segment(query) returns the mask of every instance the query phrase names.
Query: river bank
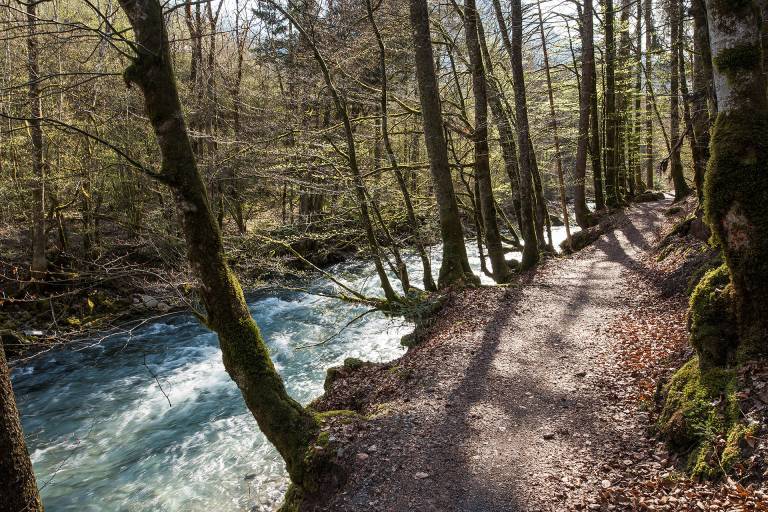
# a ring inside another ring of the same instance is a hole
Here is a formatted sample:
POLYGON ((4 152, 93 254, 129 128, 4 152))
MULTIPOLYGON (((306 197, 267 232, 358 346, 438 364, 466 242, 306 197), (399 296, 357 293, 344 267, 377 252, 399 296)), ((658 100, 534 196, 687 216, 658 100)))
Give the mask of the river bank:
MULTIPOLYGON (((743 481, 697 482, 684 477, 685 458, 668 451, 663 441, 648 433, 655 421, 654 392, 692 353, 687 343, 685 287, 693 269, 682 270, 698 253, 685 245, 676 253, 657 245, 685 212, 671 213, 669 201, 635 206, 615 219, 616 228, 573 257, 548 261, 534 272, 525 273, 509 286, 468 290, 452 295, 422 342, 399 359, 386 364, 361 365, 335 379, 324 396, 313 404, 320 410, 352 410, 359 419, 329 425, 327 432, 343 481, 336 491, 311 497, 304 505, 305 510, 454 510, 461 511, 558 510, 762 510, 768 496, 760 461, 765 459, 765 442, 754 450, 743 468, 743 481)), ((759 403, 745 410, 761 410, 759 403)))

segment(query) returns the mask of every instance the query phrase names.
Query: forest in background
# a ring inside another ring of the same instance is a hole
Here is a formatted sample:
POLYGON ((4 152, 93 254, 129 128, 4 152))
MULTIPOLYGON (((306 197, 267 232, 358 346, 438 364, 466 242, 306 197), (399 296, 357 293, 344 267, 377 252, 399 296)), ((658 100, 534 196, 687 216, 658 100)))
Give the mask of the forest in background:
MULTIPOLYGON (((371 252, 371 240, 360 227, 370 223, 385 268, 400 272, 403 248, 422 248, 439 240, 439 226, 420 117, 413 48, 402 1, 373 4, 375 32, 362 2, 291 3, 293 24, 270 2, 220 2, 173 5, 166 13, 171 56, 193 147, 231 263, 251 286, 306 268, 292 251, 316 264, 332 263, 356 251, 371 252), (323 59, 348 116, 369 213, 361 213, 354 173, 349 170, 345 130, 313 50, 323 59)), ((184 244, 170 190, 149 176, 161 160, 138 96, 125 86, 123 74, 131 48, 123 36, 127 22, 116 3, 42 2, 30 13, 12 2, 3 9, 3 140, 0 158, 4 179, 0 216, 6 296, 21 305, 7 329, 44 331, 59 336, 115 323, 114 313, 130 305, 138 314, 185 305, 191 280, 184 266, 184 244), (27 286, 33 259, 38 272, 47 271, 48 290, 31 290, 27 286), (48 293, 59 295, 53 316, 44 296, 48 293), (30 122, 30 97, 41 122, 30 122), (18 65, 24 54, 35 62, 18 65)), ((590 36, 595 60, 592 105, 578 105, 583 69, 583 7, 572 2, 525 5, 521 50, 526 89, 537 239, 546 245, 550 215, 564 219, 562 198, 580 226, 590 225, 585 197, 604 207, 608 170, 619 177, 617 200, 623 201, 657 184, 669 186, 668 152, 690 128, 670 125, 672 74, 695 81, 692 17, 677 15, 680 57, 672 58, 669 6, 625 2, 615 7, 612 77, 606 82, 605 27, 599 6, 590 36), (580 108, 598 111, 593 117, 573 115, 580 108), (605 135, 616 140, 616 163, 605 135), (684 74, 671 73, 672 63, 684 74)), ((434 54, 445 131, 459 214, 467 233, 483 233, 481 193, 492 194, 502 242, 518 248, 521 231, 514 102, 509 35, 499 29, 497 12, 508 31, 509 8, 497 2, 479 8, 480 48, 487 75, 489 184, 476 178, 473 136, 475 123, 472 66, 458 5, 449 2, 432 7, 434 54)), ((701 106, 687 90, 677 86, 690 122, 701 106)), ((686 185, 695 185, 689 144, 678 144, 685 164, 686 185)), ((434 283, 412 283, 429 291, 434 283)))

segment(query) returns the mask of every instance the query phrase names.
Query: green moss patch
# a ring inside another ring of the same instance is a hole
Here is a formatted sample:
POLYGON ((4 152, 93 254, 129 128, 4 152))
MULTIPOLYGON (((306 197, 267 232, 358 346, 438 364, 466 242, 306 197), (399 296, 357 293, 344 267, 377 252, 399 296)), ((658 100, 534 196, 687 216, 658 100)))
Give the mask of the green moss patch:
POLYGON ((750 435, 750 428, 742 421, 736 394, 737 379, 735 370, 719 368, 701 368, 698 357, 694 357, 675 373, 671 380, 663 389, 664 406, 657 423, 658 430, 673 450, 687 455, 687 471, 695 477, 713 478, 725 475, 742 456, 744 437, 750 435))
POLYGON ((729 271, 727 265, 723 264, 718 267, 706 272, 693 291, 690 298, 689 323, 691 343, 699 355, 701 367, 724 366, 733 355, 738 342, 729 271))

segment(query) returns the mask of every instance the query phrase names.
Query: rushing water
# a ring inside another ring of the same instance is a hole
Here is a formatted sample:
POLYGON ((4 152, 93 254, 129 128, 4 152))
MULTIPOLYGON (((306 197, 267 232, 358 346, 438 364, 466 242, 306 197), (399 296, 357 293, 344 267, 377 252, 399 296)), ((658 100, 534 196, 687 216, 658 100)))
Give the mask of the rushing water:
MULTIPOLYGON (((257 428, 238 391, 225 372, 215 336, 201 327, 191 315, 178 314, 156 322, 128 336, 111 338, 80 350, 61 350, 44 354, 14 370, 14 385, 33 462, 47 511, 153 511, 209 511, 272 510, 280 501, 287 482, 282 462, 257 428)), ((250 308, 269 344, 276 365, 293 397, 305 404, 321 394, 326 368, 341 364, 347 356, 373 361, 390 361, 405 352, 398 340, 412 328, 406 321, 377 313, 366 315, 331 340, 317 347, 298 349, 302 345, 322 342, 366 309, 315 294, 334 290, 335 285, 322 277, 305 283, 306 292, 288 291, 262 293, 249 299, 250 308)), ((377 294, 379 283, 371 264, 346 261, 329 269, 335 276, 368 294, 377 294)), ((421 284, 419 258, 410 257, 411 282, 421 284)), ((476 243, 467 243, 471 265, 479 275, 476 243)), ((436 247, 432 252, 434 270, 439 269, 440 254, 436 247)), ((564 238, 563 228, 552 228, 556 243, 564 238)), ((485 285, 493 282, 481 276, 485 285)))

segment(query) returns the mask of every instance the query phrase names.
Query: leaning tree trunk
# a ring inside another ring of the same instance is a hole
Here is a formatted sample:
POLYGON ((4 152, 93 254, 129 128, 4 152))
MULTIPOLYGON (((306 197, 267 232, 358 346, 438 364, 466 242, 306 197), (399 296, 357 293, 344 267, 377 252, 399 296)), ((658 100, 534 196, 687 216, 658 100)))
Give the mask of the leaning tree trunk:
POLYGON ((468 261, 461 222, 450 170, 442 117, 439 92, 434 64, 434 57, 430 33, 428 8, 426 0, 409 0, 411 26, 415 55, 415 65, 421 105, 425 140, 438 208, 443 246, 443 257, 437 285, 442 288, 455 284, 476 283, 477 279, 473 274, 468 261))
POLYGON ((194 275, 200 284, 199 291, 207 316, 204 321, 218 336, 225 368, 238 387, 261 430, 282 456, 292 481, 300 489, 307 484, 307 450, 319 429, 315 417, 289 396, 270 358, 268 349, 249 311, 238 281, 226 262, 221 236, 210 206, 205 186, 196 164, 177 90, 162 9, 158 0, 119 0, 135 33, 137 55, 124 74, 127 84, 138 86, 144 96, 145 108, 158 142, 162 159, 161 172, 153 175, 172 189, 181 215, 189 262, 194 275))
POLYGON ((670 88, 670 143, 671 147, 670 160, 670 172, 674 187, 675 201, 679 201, 683 199, 691 192, 685 179, 680 153, 680 147, 678 143, 680 135, 679 82, 679 48, 681 43, 680 38, 680 0, 671 0, 669 8, 670 38, 671 55, 670 62, 671 69, 670 88))
POLYGON ((768 351, 768 211, 765 206, 768 195, 768 104, 760 38, 761 23, 754 3, 749 0, 737 3, 707 0, 706 4, 718 111, 711 142, 711 157, 705 180, 705 212, 716 239, 721 243, 730 274, 736 307, 739 341, 738 353, 742 360, 758 355, 764 357, 768 351))
MULTIPOLYGON (((587 228, 591 224, 590 213, 586 203, 586 171, 589 141, 590 113, 592 102, 592 95, 595 77, 593 30, 593 23, 592 0, 585 0, 582 25, 582 76, 580 86, 579 102, 578 141, 575 165, 574 209, 577 224, 582 228, 587 228)), ((594 116, 596 122, 597 116, 595 111, 594 116)), ((598 124, 594 122, 593 129, 598 124)))
POLYGON ((475 164, 475 179, 478 185, 480 208, 485 236, 486 246, 491 263, 493 279, 498 283, 503 283, 509 280, 510 274, 509 268, 506 262, 498 225, 490 171, 488 137, 488 115, 487 86, 481 51, 478 39, 478 13, 476 7, 475 0, 465 0, 464 18, 466 41, 471 70, 474 99, 475 124, 473 136, 475 164))
POLYGON ((30 460, 11 383, 10 374, 2 345, 0 343, 0 512, 43 512, 43 507, 39 496, 32 464, 30 460))

